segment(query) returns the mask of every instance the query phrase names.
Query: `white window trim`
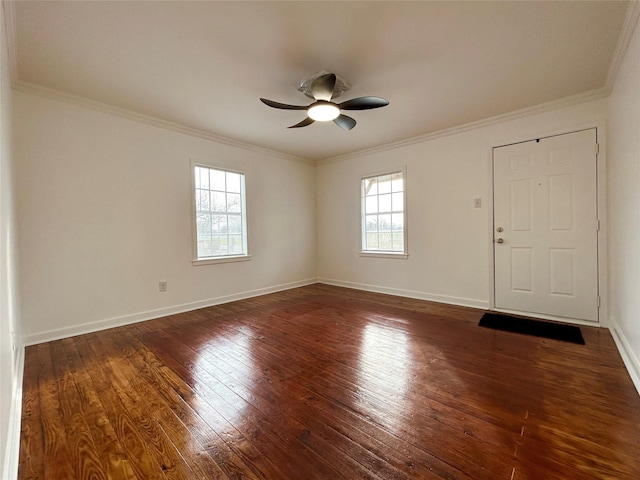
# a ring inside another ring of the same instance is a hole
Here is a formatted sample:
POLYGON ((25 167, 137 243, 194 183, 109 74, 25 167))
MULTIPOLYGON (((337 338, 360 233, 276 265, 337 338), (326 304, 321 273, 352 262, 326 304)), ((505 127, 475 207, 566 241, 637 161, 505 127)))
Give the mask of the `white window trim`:
POLYGON ((192 265, 196 266, 205 265, 218 264, 227 263, 248 261, 251 259, 251 255, 224 256, 212 258, 200 259, 192 259, 192 265))
POLYGON ((392 168, 366 174, 360 176, 359 187, 359 193, 361 214, 360 229, 360 244, 359 257, 383 258, 408 259, 409 255, 408 236, 408 213, 407 196, 407 171, 406 164, 400 167, 392 168), (373 250, 363 250, 363 240, 365 231, 365 216, 362 187, 363 180, 368 178, 385 175, 390 175, 394 173, 402 173, 403 177, 403 209, 404 225, 403 232, 404 252, 379 251, 373 250))
POLYGON ((198 266, 248 261, 252 258, 249 252, 248 225, 248 213, 246 209, 246 174, 242 171, 235 168, 201 160, 191 159, 190 164, 191 187, 190 191, 191 201, 192 244, 192 266, 198 266), (244 176, 244 195, 242 196, 244 217, 244 228, 246 248, 247 253, 240 255, 230 255, 198 259, 197 256, 197 235, 196 212, 196 204, 195 193, 196 189, 195 180, 195 167, 198 166, 221 170, 240 174, 244 176))
POLYGON ((375 251, 360 251, 358 255, 362 257, 385 258, 391 258, 408 259, 409 255, 408 253, 395 252, 375 251))

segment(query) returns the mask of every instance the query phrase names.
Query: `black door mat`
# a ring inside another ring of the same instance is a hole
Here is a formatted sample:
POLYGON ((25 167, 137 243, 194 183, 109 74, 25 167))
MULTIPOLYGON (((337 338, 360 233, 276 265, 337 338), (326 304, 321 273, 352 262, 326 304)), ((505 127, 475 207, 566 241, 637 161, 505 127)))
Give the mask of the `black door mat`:
POLYGON ((508 315, 492 313, 485 313, 481 319, 478 325, 484 327, 504 331, 529 335, 568 342, 583 345, 585 344, 580 328, 576 326, 567 325, 522 318, 508 315))

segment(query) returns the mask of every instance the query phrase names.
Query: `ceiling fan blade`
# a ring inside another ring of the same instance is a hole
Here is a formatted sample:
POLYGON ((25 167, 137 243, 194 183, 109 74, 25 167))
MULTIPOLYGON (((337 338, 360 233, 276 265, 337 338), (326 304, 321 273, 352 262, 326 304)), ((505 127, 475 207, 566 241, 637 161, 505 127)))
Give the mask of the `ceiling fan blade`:
POLYGON ((305 110, 309 107, 305 106, 301 106, 285 104, 266 99, 262 98, 259 99, 265 104, 271 107, 280 109, 295 110, 305 110))
POLYGON ((322 100, 329 101, 331 100, 336 82, 336 74, 327 74, 321 76, 317 78, 311 83, 311 87, 310 89, 313 97, 317 100, 322 100))
POLYGON ((295 125, 293 125, 287 128, 298 128, 310 125, 310 124, 314 123, 314 120, 309 117, 307 117, 307 118, 295 125))
POLYGON ((364 97, 360 97, 348 100, 337 105, 341 110, 362 110, 378 108, 386 106, 390 103, 384 98, 369 96, 364 97))
POLYGON ((332 121, 338 125, 338 126, 346 130, 350 130, 354 128, 356 124, 356 120, 348 116, 342 114, 332 121))

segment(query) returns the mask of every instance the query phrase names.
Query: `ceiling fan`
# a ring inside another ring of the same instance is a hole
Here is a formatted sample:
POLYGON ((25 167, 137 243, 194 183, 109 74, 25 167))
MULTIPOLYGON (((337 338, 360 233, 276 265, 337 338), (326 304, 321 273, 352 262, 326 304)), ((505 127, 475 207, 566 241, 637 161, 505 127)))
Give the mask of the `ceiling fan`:
POLYGON ((341 110, 365 110, 383 107, 389 104, 388 100, 378 97, 368 96, 355 98, 338 104, 331 101, 345 90, 344 85, 336 86, 337 77, 332 72, 318 76, 310 84, 310 96, 316 101, 307 106, 288 105, 263 98, 259 99, 265 104, 274 108, 290 110, 307 110, 307 116, 304 120, 287 128, 297 128, 307 126, 317 121, 332 121, 340 127, 346 130, 350 130, 356 126, 356 120, 341 113, 341 110))

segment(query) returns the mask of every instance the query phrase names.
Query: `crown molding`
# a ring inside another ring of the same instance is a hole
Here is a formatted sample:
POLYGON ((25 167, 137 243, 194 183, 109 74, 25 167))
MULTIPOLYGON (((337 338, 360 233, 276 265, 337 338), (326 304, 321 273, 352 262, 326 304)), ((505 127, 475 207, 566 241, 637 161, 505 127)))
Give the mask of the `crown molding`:
POLYGON ((248 150, 307 165, 314 166, 338 162, 421 143, 502 123, 531 115, 568 107, 609 96, 635 30, 640 20, 640 1, 633 0, 629 3, 624 22, 608 72, 604 87, 534 106, 417 136, 395 142, 315 161, 216 134, 210 131, 187 126, 159 118, 70 94, 54 89, 22 81, 18 78, 15 1, 1 0, 6 39, 8 48, 9 65, 12 87, 16 90, 56 100, 134 121, 214 142, 248 150))
POLYGON ((409 146, 482 128, 492 126, 530 116, 577 105, 608 97, 610 92, 604 87, 549 102, 490 117, 476 121, 432 132, 391 143, 317 161, 315 165, 324 165, 349 160, 356 158, 409 146))
POLYGON ((114 116, 194 137, 205 139, 213 142, 268 155, 282 159, 311 166, 315 165, 314 161, 256 145, 220 135, 206 130, 186 126, 181 124, 112 105, 92 100, 51 88, 18 80, 13 86, 14 90, 47 98, 114 116))
POLYGON ((347 160, 411 145, 470 131, 481 128, 498 124, 531 115, 568 107, 608 97, 611 93, 618 73, 626 54, 632 37, 640 21, 640 0, 632 0, 629 4, 623 25, 606 78, 605 85, 600 88, 549 102, 457 126, 433 132, 392 143, 328 158, 317 161, 316 165, 328 164, 347 160))
POLYGON ((92 100, 55 89, 17 80, 13 86, 14 90, 52 99, 141 123, 230 146, 252 151, 311 166, 315 166, 343 161, 416 144, 510 121, 536 114, 568 107, 604 98, 610 94, 610 90, 605 87, 507 113, 494 116, 461 125, 382 145, 320 160, 315 161, 281 152, 216 134, 212 132, 187 126, 134 111, 92 100))
POLYGON ((2 0, 2 14, 4 22, 8 52, 11 83, 14 90, 52 99, 77 106, 97 111, 129 120, 226 145, 276 157, 282 159, 311 166, 315 165, 314 161, 227 137, 208 131, 191 127, 134 111, 114 106, 32 83, 21 81, 18 76, 15 1, 2 0))
POLYGON ((640 1, 634 0, 629 3, 622 30, 619 36, 615 51, 609 69, 604 89, 608 92, 606 93, 611 93, 620 68, 625 57, 632 37, 639 22, 640 16, 640 1))
POLYGON ((16 27, 15 2, 12 1, 2 0, 1 11, 2 9, 2 18, 4 29, 4 39, 7 45, 9 65, 8 65, 12 87, 16 84, 18 79, 17 58, 17 42, 16 27))

